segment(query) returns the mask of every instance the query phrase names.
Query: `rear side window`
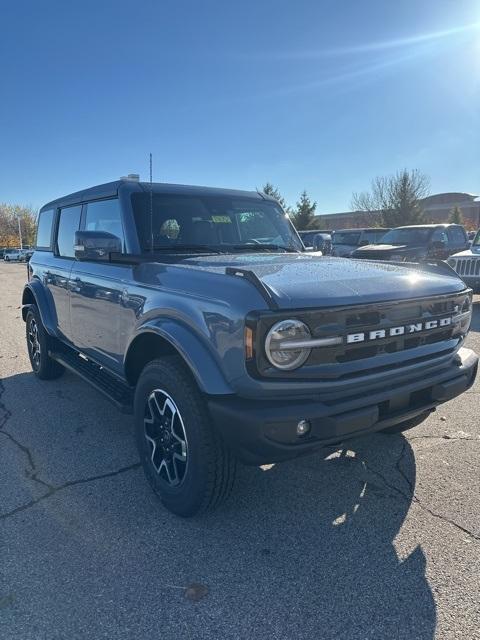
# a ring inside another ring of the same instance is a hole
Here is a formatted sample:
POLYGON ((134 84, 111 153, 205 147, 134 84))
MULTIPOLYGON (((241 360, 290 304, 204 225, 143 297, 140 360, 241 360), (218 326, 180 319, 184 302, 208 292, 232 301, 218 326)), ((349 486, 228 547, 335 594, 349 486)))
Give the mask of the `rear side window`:
POLYGON ((434 242, 443 242, 446 244, 448 243, 448 239, 447 234, 444 228, 438 228, 436 229, 435 229, 432 235, 431 241, 434 242))
POLYGON ((36 248, 38 250, 50 250, 51 248, 52 227, 54 214, 54 209, 40 212, 37 229, 36 248))
POLYGON ((457 245, 462 245, 466 243, 466 240, 465 235, 463 231, 460 227, 449 227, 448 229, 448 233, 451 238, 451 240, 452 244, 457 245))
POLYGON ((124 240, 124 235, 120 207, 118 199, 112 199, 93 202, 88 202, 85 223, 85 231, 103 231, 108 232, 121 239, 123 247, 125 245, 124 240))
POLYGON ((82 208, 80 205, 61 209, 59 222, 58 226, 57 243, 58 254, 63 257, 72 258, 74 257, 75 232, 79 229, 82 208))

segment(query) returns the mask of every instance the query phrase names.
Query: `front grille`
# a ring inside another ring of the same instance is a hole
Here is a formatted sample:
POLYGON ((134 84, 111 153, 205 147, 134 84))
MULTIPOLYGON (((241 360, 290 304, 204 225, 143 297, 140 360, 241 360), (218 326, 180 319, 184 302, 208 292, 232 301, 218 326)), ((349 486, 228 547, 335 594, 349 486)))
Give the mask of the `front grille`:
POLYGON ((472 257, 470 258, 452 258, 448 261, 450 265, 460 276, 480 276, 480 257, 472 257))
POLYGON ((298 369, 287 373, 279 371, 272 367, 266 358, 264 350, 265 336, 272 324, 280 319, 277 314, 260 317, 257 325, 256 340, 257 368, 261 375, 278 378, 345 378, 368 373, 378 368, 382 370, 405 365, 417 359, 431 359, 455 350, 462 338, 453 323, 446 326, 441 324, 440 320, 452 318, 470 308, 470 296, 466 293, 447 296, 437 296, 426 299, 412 300, 329 309, 288 313, 287 317, 296 317, 308 325, 314 339, 342 336, 342 344, 313 348, 305 364, 298 369), (408 326, 421 324, 423 328, 426 322, 437 320, 437 327, 410 332, 408 326), (358 333, 365 337, 359 342, 348 342, 347 336, 358 333), (405 326, 405 332, 399 335, 390 335, 390 329, 405 326), (371 332, 377 333, 385 330, 385 337, 370 338, 371 332))
MULTIPOLYGON (((362 311, 345 310, 337 313, 337 328, 334 335, 347 335, 358 331, 367 335, 372 331, 381 330, 427 320, 438 320, 455 314, 459 303, 452 298, 438 302, 427 301, 411 302, 402 302, 391 305, 379 305, 375 311, 366 310, 362 311)), ((370 341, 348 344, 345 339, 342 345, 313 350, 306 365, 314 365, 332 363, 345 363, 375 357, 382 354, 394 353, 416 348, 420 346, 448 341, 452 338, 453 326, 446 328, 442 327, 418 333, 391 336, 370 341)), ((323 337, 324 331, 323 323, 314 327, 314 337, 323 337)))

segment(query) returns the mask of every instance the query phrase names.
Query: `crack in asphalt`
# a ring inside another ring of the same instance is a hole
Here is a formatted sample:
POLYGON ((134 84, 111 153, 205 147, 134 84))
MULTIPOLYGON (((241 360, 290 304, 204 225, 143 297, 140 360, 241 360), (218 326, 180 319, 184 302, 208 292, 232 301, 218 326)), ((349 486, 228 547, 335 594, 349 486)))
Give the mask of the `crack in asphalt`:
MULTIPOLYGON (((435 511, 423 503, 415 493, 414 488, 411 481, 401 467, 401 463, 405 456, 408 450, 408 440, 404 439, 403 445, 399 455, 395 463, 395 468, 409 487, 409 494, 402 491, 399 487, 392 484, 388 481, 382 473, 370 467, 364 462, 365 468, 377 477, 381 479, 385 486, 394 491, 396 495, 407 501, 408 503, 412 502, 418 506, 433 517, 451 525, 469 536, 476 541, 480 541, 480 536, 451 519, 446 516, 435 511)), ((461 440, 466 438, 457 438, 461 440)))
POLYGON ((113 471, 85 478, 69 481, 61 485, 55 486, 39 478, 37 469, 33 455, 29 448, 20 442, 10 433, 4 429, 8 421, 11 417, 12 413, 1 400, 5 390, 5 386, 0 378, 0 434, 7 438, 26 456, 30 470, 26 470, 27 477, 48 490, 36 499, 22 505, 8 512, 0 514, 0 521, 31 508, 40 502, 50 497, 56 493, 72 486, 89 483, 98 480, 118 475, 140 467, 141 466, 139 462, 113 471))
POLYGON ((142 465, 138 462, 116 470, 102 474, 85 478, 69 481, 61 485, 55 486, 49 485, 51 489, 38 498, 22 505, 6 513, 0 514, 0 521, 4 520, 13 516, 18 513, 25 511, 36 505, 40 502, 63 490, 73 486, 84 484, 107 478, 116 476, 138 468, 142 465))
MULTIPOLYGON (((45 481, 38 478, 38 471, 35 464, 34 458, 29 448, 17 440, 12 434, 5 430, 5 427, 8 421, 12 416, 12 412, 6 407, 5 403, 0 401, 0 409, 1 414, 0 421, 0 435, 3 435, 9 439, 27 458, 30 469, 30 471, 26 471, 26 476, 35 482, 49 489, 53 489, 54 487, 45 481)), ((0 400, 5 392, 5 386, 0 378, 0 400)))
POLYGON ((7 408, 5 404, 1 400, 1 399, 5 391, 5 387, 3 383, 2 379, 0 379, 0 430, 2 430, 7 423, 12 414, 7 408))

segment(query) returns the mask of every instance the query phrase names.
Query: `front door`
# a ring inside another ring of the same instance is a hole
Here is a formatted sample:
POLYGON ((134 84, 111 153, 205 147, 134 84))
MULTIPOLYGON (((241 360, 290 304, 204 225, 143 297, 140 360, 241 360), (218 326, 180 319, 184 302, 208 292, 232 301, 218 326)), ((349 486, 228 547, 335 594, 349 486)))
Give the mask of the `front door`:
MULTIPOLYGON (((132 266, 127 265, 95 261, 76 261, 71 276, 71 311, 73 339, 77 348, 100 363, 116 371, 120 372, 127 339, 136 319, 134 310, 129 302, 129 293, 128 284, 131 280, 132 266)), ((84 229, 90 231, 106 231, 120 238, 124 247, 124 235, 118 198, 89 202, 86 206, 84 229)))

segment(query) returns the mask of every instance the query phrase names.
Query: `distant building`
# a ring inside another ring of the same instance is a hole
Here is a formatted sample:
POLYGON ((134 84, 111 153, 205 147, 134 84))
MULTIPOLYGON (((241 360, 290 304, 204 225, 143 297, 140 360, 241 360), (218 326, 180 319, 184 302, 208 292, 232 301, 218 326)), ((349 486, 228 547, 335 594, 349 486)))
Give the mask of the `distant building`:
MULTIPOLYGON (((472 194, 457 192, 442 193, 429 196, 423 200, 423 205, 426 222, 441 223, 448 222, 451 211, 456 205, 460 208, 467 228, 476 229, 480 229, 480 197, 476 195, 472 194)), ((351 228, 371 226, 372 222, 372 214, 366 214, 361 211, 346 212, 327 214, 320 214, 322 218, 322 227, 330 229, 351 228)))

